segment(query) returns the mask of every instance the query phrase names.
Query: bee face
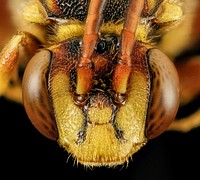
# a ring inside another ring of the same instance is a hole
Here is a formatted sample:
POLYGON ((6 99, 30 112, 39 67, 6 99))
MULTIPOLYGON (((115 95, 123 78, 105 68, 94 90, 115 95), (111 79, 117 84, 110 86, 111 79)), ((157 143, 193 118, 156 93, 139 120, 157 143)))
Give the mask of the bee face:
POLYGON ((27 67, 24 75, 23 88, 24 104, 31 120, 35 126, 42 133, 50 139, 58 140, 59 144, 75 157, 77 161, 85 165, 96 166, 111 166, 121 164, 128 161, 130 156, 144 146, 149 138, 153 138, 161 134, 169 125, 174 116, 178 106, 177 79, 173 79, 176 75, 171 62, 167 65, 163 64, 166 60, 169 61, 166 56, 157 50, 148 51, 142 44, 138 43, 136 48, 134 57, 136 58, 129 80, 126 96, 126 100, 125 104, 121 105, 115 101, 115 93, 113 89, 112 82, 113 72, 116 65, 117 55, 119 48, 117 45, 118 37, 113 35, 100 39, 93 57, 94 69, 94 75, 90 92, 88 93, 86 102, 80 106, 76 102, 76 66, 81 53, 80 38, 69 39, 50 51, 44 50, 35 55, 27 67), (45 65, 36 70, 32 67, 37 66, 38 60, 45 57, 45 65), (165 69, 171 69, 168 74, 163 74, 160 79, 159 75, 165 69), (32 82, 35 78, 39 80, 43 79, 43 82, 38 81, 34 83, 32 82), (157 62, 161 57, 163 60, 161 64, 157 62), (48 75, 45 67, 47 66, 49 70, 48 75), (41 86, 36 89, 35 84, 41 86), (51 107, 48 107, 49 101, 51 102, 51 107), (156 60, 156 56, 161 56, 156 60), (39 74, 41 77, 35 77, 39 74), (34 94, 37 98, 33 98, 34 94), (52 107, 53 113, 50 111, 52 107), (47 78, 42 77, 47 75, 47 78))
POLYGON ((34 126, 45 136, 56 141, 82 164, 89 166, 114 166, 128 162, 129 158, 151 139, 157 137, 166 130, 175 117, 179 104, 178 75, 171 60, 161 51, 154 47, 157 37, 164 29, 180 19, 182 12, 180 7, 174 2, 149 0, 145 1, 140 0, 136 1, 117 0, 111 1, 89 0, 73 1, 38 0, 26 7, 23 14, 25 20, 44 26, 45 41, 41 44, 45 47, 39 50, 32 58, 25 69, 22 85, 23 102, 27 113, 34 126), (174 12, 171 17, 168 12, 174 12))

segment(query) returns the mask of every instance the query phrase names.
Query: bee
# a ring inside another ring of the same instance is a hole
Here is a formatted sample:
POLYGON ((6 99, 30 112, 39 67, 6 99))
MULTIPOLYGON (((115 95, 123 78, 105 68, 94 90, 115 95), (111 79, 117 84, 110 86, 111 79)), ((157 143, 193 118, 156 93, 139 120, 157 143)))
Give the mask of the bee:
POLYGON ((175 66, 171 59, 158 46, 167 30, 176 27, 181 22, 184 13, 180 1, 160 0, 31 0, 25 3, 19 3, 23 0, 19 0, 15 2, 23 5, 22 10, 17 12, 22 17, 19 23, 22 28, 14 35, 0 53, 0 95, 9 97, 18 101, 22 101, 30 121, 39 132, 48 138, 57 141, 59 145, 75 158, 78 163, 87 166, 104 166, 111 167, 127 163, 134 153, 138 151, 150 140, 157 137, 167 130, 176 116, 180 104, 179 85, 179 77, 175 66), (9 87, 12 84, 19 89, 7 94, 9 87), (23 73, 19 77, 19 72, 23 73))

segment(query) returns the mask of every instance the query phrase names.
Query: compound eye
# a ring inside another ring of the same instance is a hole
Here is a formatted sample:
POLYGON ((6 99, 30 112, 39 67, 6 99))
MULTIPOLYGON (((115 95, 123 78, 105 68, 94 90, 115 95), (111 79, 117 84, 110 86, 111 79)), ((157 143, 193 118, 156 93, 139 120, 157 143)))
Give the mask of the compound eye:
POLYGON ((176 69, 174 65, 168 57, 161 51, 157 49, 152 49, 148 51, 147 56, 149 60, 150 67, 152 74, 151 96, 150 101, 147 120, 146 129, 146 136, 149 140, 156 137, 163 133, 169 126, 174 119, 176 115, 179 105, 179 80, 178 75, 176 69))
POLYGON ((22 87, 23 103, 28 116, 32 123, 38 131, 48 138, 55 140, 57 139, 57 130, 56 125, 52 111, 50 103, 48 94, 47 79, 48 68, 51 60, 52 59, 50 50, 43 50, 34 55, 33 57, 28 64, 25 70, 23 78, 22 87))

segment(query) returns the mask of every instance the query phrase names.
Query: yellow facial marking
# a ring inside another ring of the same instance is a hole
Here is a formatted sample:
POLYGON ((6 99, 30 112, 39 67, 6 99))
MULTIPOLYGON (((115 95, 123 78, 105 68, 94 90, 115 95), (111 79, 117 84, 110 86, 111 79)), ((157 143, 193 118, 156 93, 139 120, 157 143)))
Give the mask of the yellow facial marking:
POLYGON ((117 110, 117 108, 114 104, 110 105, 107 95, 101 95, 97 93, 95 96, 91 97, 88 107, 84 111, 80 107, 75 105, 70 90, 70 83, 68 75, 61 70, 50 79, 51 83, 50 89, 54 110, 59 136, 58 140, 59 144, 63 147, 77 159, 77 162, 81 162, 85 165, 96 166, 106 165, 109 166, 121 164, 128 161, 131 155, 139 150, 146 142, 146 138, 144 132, 148 103, 147 99, 149 94, 149 90, 147 85, 146 78, 142 73, 136 71, 131 77, 129 91, 129 98, 125 105, 121 107, 117 110))
POLYGON ((144 131, 146 119, 146 115, 148 106, 148 100, 147 102, 149 87, 148 88, 147 85, 143 75, 139 73, 136 73, 132 76, 130 84, 131 86, 129 90, 128 101, 127 99, 126 105, 121 107, 121 109, 118 113, 116 119, 117 125, 118 123, 119 129, 120 129, 126 130, 124 132, 124 138, 129 140, 133 142, 134 143, 140 143, 140 142, 145 140, 144 131))
POLYGON ((77 108, 77 107, 74 103, 73 99, 69 91, 69 79, 65 74, 59 73, 53 78, 52 82, 51 91, 53 104, 54 108, 55 116, 57 122, 57 126, 59 133, 59 143, 63 146, 70 144, 68 143, 72 143, 74 144, 77 139, 77 134, 81 129, 83 125, 83 115, 81 109, 77 108))
POLYGON ((110 108, 106 108, 100 109, 102 108, 97 108, 93 107, 95 108, 90 108, 88 112, 88 116, 90 120, 91 125, 101 125, 109 123, 111 115, 112 115, 112 109, 110 108))

